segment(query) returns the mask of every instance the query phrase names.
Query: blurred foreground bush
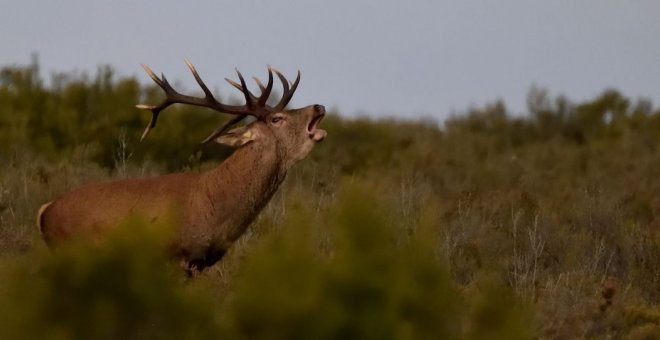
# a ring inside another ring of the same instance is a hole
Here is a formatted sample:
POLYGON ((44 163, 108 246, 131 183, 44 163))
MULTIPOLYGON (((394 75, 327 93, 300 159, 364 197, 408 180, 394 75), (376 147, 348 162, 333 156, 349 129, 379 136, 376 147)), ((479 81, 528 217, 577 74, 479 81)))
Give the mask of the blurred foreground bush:
POLYGON ((266 238, 248 257, 238 275, 233 293, 227 307, 226 322, 233 338, 252 339, 416 339, 444 338, 507 339, 525 338, 530 330, 530 321, 522 317, 522 309, 491 280, 480 281, 484 289, 475 289, 474 296, 464 299, 453 284, 435 251, 436 235, 429 221, 424 221, 417 227, 418 233, 403 241, 397 235, 398 227, 385 220, 385 208, 366 187, 352 185, 342 190, 337 205, 332 207, 320 226, 311 229, 312 210, 301 206, 287 217, 286 227, 266 238), (320 235, 313 235, 310 231, 324 229, 334 246, 327 252, 321 252, 314 244, 320 235))
POLYGON ((136 223, 125 226, 108 241, 92 248, 76 244, 49 251, 3 261, 0 273, 4 279, 0 287, 0 339, 189 339, 222 338, 237 339, 389 339, 474 338, 507 339, 526 338, 530 331, 530 324, 513 298, 490 280, 482 280, 469 297, 462 296, 453 284, 434 251, 435 237, 430 225, 419 225, 418 233, 402 243, 396 236, 395 227, 381 217, 383 207, 363 189, 348 187, 330 211, 324 225, 333 245, 327 253, 314 246, 318 237, 310 226, 309 210, 302 209, 291 211, 284 226, 258 242, 249 253, 232 282, 233 289, 220 297, 207 283, 208 276, 186 283, 164 259, 164 234, 136 223))
POLYGON ((179 284, 164 258, 163 233, 151 228, 147 229, 138 223, 131 223, 124 227, 107 242, 93 248, 79 244, 72 244, 50 252, 44 251, 11 260, 6 260, 1 270, 3 281, 0 285, 0 339, 177 339, 210 338, 218 334, 218 329, 210 303, 197 294, 179 284))

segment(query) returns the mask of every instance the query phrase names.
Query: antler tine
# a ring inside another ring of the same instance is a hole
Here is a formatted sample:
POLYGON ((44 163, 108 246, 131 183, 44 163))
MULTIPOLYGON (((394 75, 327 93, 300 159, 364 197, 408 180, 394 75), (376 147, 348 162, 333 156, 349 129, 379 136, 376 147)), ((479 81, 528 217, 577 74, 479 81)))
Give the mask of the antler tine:
POLYGON ((287 106, 293 95, 297 89, 298 85, 300 81, 301 76, 301 72, 298 70, 296 79, 292 85, 291 86, 290 91, 286 96, 286 101, 284 97, 283 98, 283 108, 287 106))
MULTIPOLYGON (((161 104, 157 106, 151 105, 139 104, 135 106, 139 109, 143 109, 151 111, 152 115, 149 122, 144 131, 139 141, 141 141, 147 136, 151 129, 155 127, 160 113, 163 109, 170 105, 167 99, 161 104)), ((172 89, 170 85, 163 76, 162 80, 157 76, 154 71, 145 64, 141 64, 141 65, 152 80, 167 93, 172 89)))
POLYGON ((159 111, 154 111, 155 107, 153 106, 138 104, 140 105, 136 105, 137 108, 142 109, 146 109, 151 110, 152 114, 152 116, 142 135, 141 136, 140 141, 141 141, 145 138, 152 128, 156 126, 156 122, 158 117, 159 111))
MULTIPOLYGON (((245 93, 243 89, 243 86, 228 78, 224 78, 225 80, 226 81, 234 87, 243 93, 245 93)), ((249 103, 251 103, 258 102, 259 98, 258 98, 248 91, 248 93, 250 97, 251 98, 249 103)))
POLYGON ((157 83, 160 87, 163 87, 164 85, 162 82, 152 69, 148 66, 144 64, 141 64, 141 65, 146 72, 153 81, 157 83))
POLYGON ((280 80, 282 84, 283 88, 283 94, 286 94, 289 90, 289 86, 288 81, 285 77, 280 71, 276 69, 271 67, 272 71, 273 70, 280 80))
POLYGON ((245 97, 246 103, 247 106, 251 108, 254 107, 254 100, 256 97, 250 92, 242 75, 238 69, 235 69, 240 81, 240 83, 243 89, 242 91, 245 97))
POLYGON ((228 82, 230 84, 237 89, 242 92, 244 92, 243 87, 239 84, 232 80, 228 78, 224 78, 224 80, 228 82))
MULTIPOLYGON (((268 65, 268 82, 265 88, 266 89, 262 88, 262 93, 259 99, 258 104, 260 106, 265 106, 268 99, 270 95, 273 85, 273 78, 272 69, 270 65, 268 65)), ((260 85, 261 88, 264 85, 260 85)))
POLYGON ((255 82, 260 89, 262 93, 265 91, 265 87, 264 86, 260 80, 260 79, 256 77, 252 77, 255 82))
POLYGON ((213 94, 212 93, 205 84, 199 75, 196 69, 192 63, 187 59, 184 60, 194 77, 199 86, 201 87, 204 92, 206 97, 209 98, 214 98, 213 94))
POLYGON ((277 70, 273 69, 278 76, 282 83, 283 87, 283 94, 281 99, 275 107, 276 110, 283 110, 291 99, 293 95, 296 90, 300 80, 301 75, 300 71, 298 71, 296 79, 289 89, 289 84, 286 78, 277 70))

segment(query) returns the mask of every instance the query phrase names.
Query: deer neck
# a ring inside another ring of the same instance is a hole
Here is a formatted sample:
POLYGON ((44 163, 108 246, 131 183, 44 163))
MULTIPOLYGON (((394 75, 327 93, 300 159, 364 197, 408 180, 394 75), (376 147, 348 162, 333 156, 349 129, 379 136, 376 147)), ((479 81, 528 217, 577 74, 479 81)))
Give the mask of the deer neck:
POLYGON ((286 176, 286 169, 279 153, 277 145, 266 143, 250 143, 236 150, 236 151, 216 168, 203 174, 200 179, 201 188, 206 194, 206 198, 213 211, 210 216, 217 220, 213 224, 225 225, 227 239, 233 240, 242 234, 258 213, 268 202, 286 176))

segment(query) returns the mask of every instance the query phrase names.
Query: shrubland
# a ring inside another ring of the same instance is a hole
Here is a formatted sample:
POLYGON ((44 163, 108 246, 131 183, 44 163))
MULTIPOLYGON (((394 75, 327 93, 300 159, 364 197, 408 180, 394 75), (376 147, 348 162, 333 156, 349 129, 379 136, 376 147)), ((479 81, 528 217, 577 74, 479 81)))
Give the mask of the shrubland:
POLYGON ((512 115, 502 101, 469 109, 444 121, 348 118, 332 113, 321 123, 329 137, 296 167, 259 218, 221 262, 192 282, 184 280, 161 256, 162 235, 134 221, 121 228, 108 243, 92 249, 77 244, 50 252, 39 238, 35 222, 37 207, 64 191, 88 181, 153 175, 173 171, 199 171, 215 165, 232 151, 221 146, 197 144, 220 121, 216 114, 180 106, 167 111, 147 141, 137 142, 148 116, 134 109, 134 104, 160 95, 156 89, 129 78, 117 78, 109 67, 100 67, 96 75, 56 74, 46 87, 35 63, 25 66, 7 66, 0 71, 0 273, 0 338, 99 338, 190 337, 263 338, 571 338, 651 338, 660 336, 660 186, 656 173, 660 165, 660 111, 645 99, 631 99, 615 90, 607 90, 591 100, 576 102, 535 87, 528 93, 528 113, 512 115))

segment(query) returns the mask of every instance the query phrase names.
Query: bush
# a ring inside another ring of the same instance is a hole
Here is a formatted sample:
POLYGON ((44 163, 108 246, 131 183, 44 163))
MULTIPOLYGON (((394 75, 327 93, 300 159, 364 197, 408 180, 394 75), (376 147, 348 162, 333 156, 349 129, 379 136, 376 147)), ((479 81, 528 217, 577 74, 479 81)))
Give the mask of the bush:
POLYGON ((415 229, 419 232, 401 243, 395 228, 382 213, 385 207, 362 187, 347 186, 336 205, 331 207, 325 224, 311 217, 309 208, 292 211, 281 229, 259 241, 251 250, 232 281, 232 289, 220 298, 209 284, 210 274, 190 283, 165 260, 165 246, 169 239, 164 226, 147 227, 135 221, 119 228, 108 240, 94 246, 72 243, 51 251, 35 251, 29 255, 4 259, 0 267, 0 275, 7 279, 0 284, 0 339, 141 339, 145 338, 172 339, 186 338, 277 339, 305 338, 314 339, 348 338, 371 339, 466 338, 516 339, 529 337, 530 321, 523 316, 521 307, 507 290, 486 280, 478 281, 467 299, 451 281, 435 250, 435 236, 430 219, 415 229), (322 252, 316 245, 319 239, 309 223, 320 223, 332 240, 331 252, 322 252))
POLYGON ((430 224, 417 226, 418 233, 403 242, 397 235, 396 226, 386 219, 385 208, 367 188, 360 186, 349 186, 344 189, 337 202, 323 222, 314 219, 307 208, 290 214, 286 227, 265 240, 249 254, 237 279, 227 310, 225 321, 233 337, 241 339, 337 339, 411 339, 471 337, 476 339, 485 334, 491 339, 527 338, 529 324, 525 322, 512 296, 499 291, 493 295, 491 282, 482 282, 485 291, 476 288, 475 295, 481 298, 474 302, 462 300, 435 251, 436 237, 430 224), (316 238, 310 234, 310 224, 320 222, 330 232, 335 246, 330 253, 319 252, 320 247, 313 246, 316 238))
POLYGON ((70 244, 51 252, 41 251, 25 257, 5 261, 1 270, 3 279, 0 289, 0 339, 155 339, 210 338, 220 333, 211 303, 179 283, 165 261, 162 231, 144 227, 135 221, 123 227, 107 241, 96 247, 79 244, 70 244))

